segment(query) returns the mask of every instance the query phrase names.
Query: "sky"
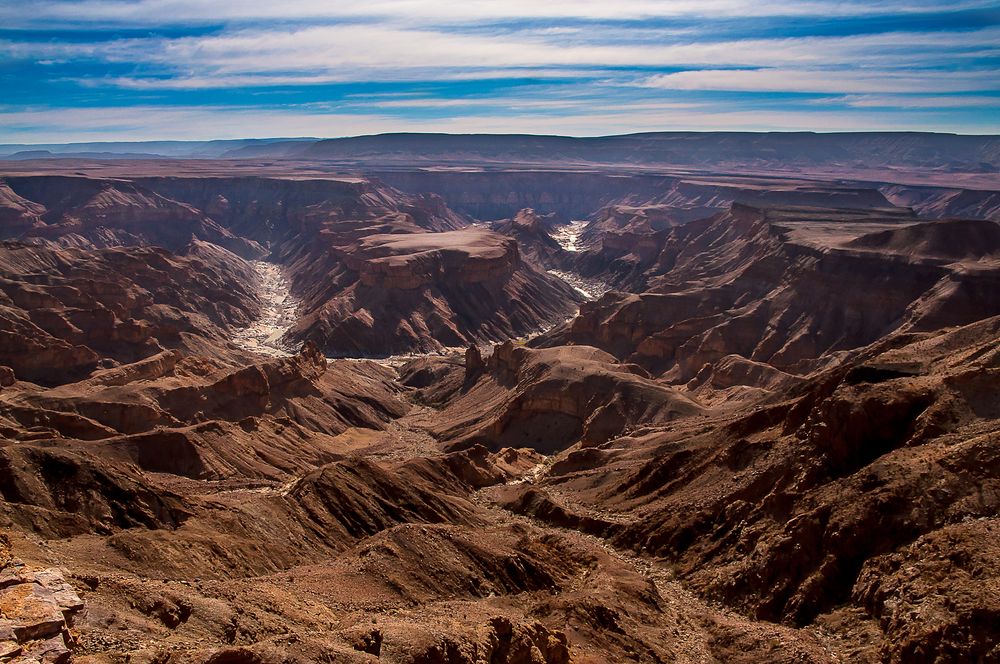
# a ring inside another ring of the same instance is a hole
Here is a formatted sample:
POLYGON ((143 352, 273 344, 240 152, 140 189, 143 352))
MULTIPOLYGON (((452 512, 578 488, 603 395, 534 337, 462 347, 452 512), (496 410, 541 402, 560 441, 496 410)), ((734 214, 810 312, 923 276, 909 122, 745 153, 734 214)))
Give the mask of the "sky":
POLYGON ((37 143, 116 140, 183 140, 291 136, 330 137, 400 131, 535 133, 587 136, 663 130, 812 130, 819 131, 920 130, 980 134, 1000 134, 1000 1, 955 0, 948 3, 925 0, 572 0, 372 0, 347 2, 339 0, 0 0, 0 143, 37 143))

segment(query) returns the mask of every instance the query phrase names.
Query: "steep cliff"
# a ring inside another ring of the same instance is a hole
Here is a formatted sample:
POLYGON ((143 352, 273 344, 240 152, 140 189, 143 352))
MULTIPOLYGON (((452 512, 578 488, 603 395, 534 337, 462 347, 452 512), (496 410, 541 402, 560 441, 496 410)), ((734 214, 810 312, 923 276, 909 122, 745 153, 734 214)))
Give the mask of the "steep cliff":
POLYGON ((291 337, 314 340, 331 355, 388 355, 418 350, 426 351, 518 336, 566 319, 581 297, 563 281, 539 271, 521 260, 516 241, 480 228, 438 233, 369 234, 353 244, 331 249, 331 254, 340 271, 336 276, 342 288, 333 293, 321 292, 304 304, 302 317, 290 333, 291 337))

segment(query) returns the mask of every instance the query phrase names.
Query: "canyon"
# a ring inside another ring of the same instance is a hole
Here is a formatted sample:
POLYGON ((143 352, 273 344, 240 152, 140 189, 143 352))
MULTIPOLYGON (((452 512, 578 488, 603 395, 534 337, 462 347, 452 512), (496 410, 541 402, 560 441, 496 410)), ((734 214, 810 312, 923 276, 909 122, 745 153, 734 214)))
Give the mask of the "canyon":
POLYGON ((939 662, 1000 660, 1000 154, 996 138, 926 134, 674 134, 600 138, 408 135, 248 143, 206 158, 21 155, 0 164, 0 662, 271 664, 299 662, 591 663, 604 662, 939 662))

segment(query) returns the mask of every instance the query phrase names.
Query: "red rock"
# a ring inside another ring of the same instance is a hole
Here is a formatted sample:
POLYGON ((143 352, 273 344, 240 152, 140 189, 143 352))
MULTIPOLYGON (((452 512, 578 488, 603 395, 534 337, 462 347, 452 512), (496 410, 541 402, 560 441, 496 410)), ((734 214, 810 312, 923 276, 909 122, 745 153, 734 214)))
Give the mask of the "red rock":
POLYGON ((0 591, 0 611, 15 623, 11 629, 18 642, 46 639, 60 634, 65 625, 64 615, 57 602, 53 600, 48 592, 32 583, 27 583, 7 587, 0 591))
POLYGON ((22 653, 22 647, 15 641, 5 640, 0 642, 0 658, 4 658, 6 660, 12 660, 22 653))
POLYGON ((312 339, 331 355, 382 355, 459 346, 506 336, 516 336, 567 317, 580 297, 563 281, 535 269, 521 261, 516 242, 485 230, 470 229, 437 233, 405 233, 370 235, 334 252, 347 268, 343 276, 345 288, 331 297, 306 302, 304 315, 290 333, 291 338, 312 339))
MULTIPOLYGON (((760 176, 624 176, 616 172, 394 171, 393 182, 447 183, 447 200, 508 218, 492 232, 470 227, 437 196, 403 193, 370 178, 332 178, 330 164, 237 166, 277 177, 230 177, 234 163, 185 162, 189 177, 139 177, 164 165, 103 163, 101 177, 24 177, 0 186, 0 226, 7 235, 39 243, 0 246, 0 359, 17 377, 0 394, 0 523, 12 536, 0 544, 0 594, 30 587, 32 600, 71 618, 87 600, 86 618, 38 643, 8 645, 60 660, 80 641, 89 657, 154 662, 267 662, 370 659, 524 662, 613 661, 937 661, 995 657, 997 575, 992 540, 997 511, 998 331, 994 229, 983 222, 924 223, 907 210, 887 209, 877 187, 760 176), (261 310, 256 271, 243 258, 260 245, 288 276, 301 316, 285 342, 311 338, 296 355, 264 358, 230 342, 261 310), (524 347, 510 337, 570 312, 575 301, 535 267, 556 259, 626 290, 583 305, 578 318, 524 347), (546 252, 549 224, 595 213, 581 252, 546 252), (326 359, 324 352, 383 354, 449 345, 469 350, 397 363, 326 359), (11 568, 12 548, 31 565, 11 568), (483 353, 480 340, 506 341, 483 353)), ((926 209, 991 209, 988 193, 952 204, 938 192, 894 191, 926 209)), ((38 625, 4 613, 0 643, 38 625)), ((422 139, 373 137, 375 143, 422 139)))
POLYGON ((627 426, 639 422, 663 421, 698 413, 701 408, 676 391, 636 374, 631 367, 620 365, 610 355, 590 347, 574 346, 542 350, 519 348, 509 342, 494 347, 492 354, 486 361, 486 372, 442 410, 434 432, 454 448, 476 442, 498 450, 503 447, 528 447, 547 453, 561 450, 581 440, 589 444, 598 444, 622 433, 627 426))

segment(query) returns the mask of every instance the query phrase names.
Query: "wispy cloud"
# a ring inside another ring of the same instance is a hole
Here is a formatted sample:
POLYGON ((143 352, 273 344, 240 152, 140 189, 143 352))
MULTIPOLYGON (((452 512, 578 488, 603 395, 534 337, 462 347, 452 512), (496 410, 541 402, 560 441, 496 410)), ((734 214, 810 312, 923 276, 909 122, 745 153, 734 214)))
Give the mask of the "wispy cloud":
POLYGON ((0 40, 0 48, 11 57, 81 57, 188 64, 196 57, 205 58, 202 64, 248 66, 269 70, 343 64, 410 66, 446 65, 529 66, 558 63, 572 66, 662 64, 751 64, 767 65, 785 62, 820 62, 827 58, 855 62, 889 57, 900 63, 937 58, 951 59, 1000 55, 1000 26, 960 32, 888 32, 860 35, 728 40, 708 37, 661 39, 659 43, 632 43, 625 39, 630 30, 620 28, 589 31, 586 37, 567 41, 559 32, 527 30, 499 35, 468 34, 440 29, 401 27, 385 24, 237 29, 216 34, 169 38, 155 36, 105 41, 24 41, 0 40), (453 60, 458 54, 468 60, 453 60))
MULTIPOLYGON (((721 17, 858 16, 913 13, 940 10, 940 3, 927 0, 842 0, 835 2, 816 0, 778 0, 767 2, 751 0, 620 0, 612 3, 605 0, 469 0, 461 2, 442 2, 438 0, 370 0, 364 3, 332 2, 328 0, 245 0, 239 3, 218 2, 213 0, 43 0, 32 3, 30 11, 12 4, 0 6, 0 16, 8 26, 51 25, 55 22, 124 25, 146 25, 287 20, 387 19, 414 25, 536 19, 565 20, 570 19, 607 20, 663 18, 689 16, 713 18, 721 17)), ((949 5, 948 10, 995 8, 994 3, 980 0, 960 0, 949 5)))
POLYGON ((832 101, 856 108, 871 108, 894 109, 899 108, 918 109, 977 108, 981 107, 996 108, 1000 113, 1000 96, 948 95, 887 95, 864 94, 845 96, 832 101))
POLYGON ((363 4, 314 0, 246 0, 240 4, 191 0, 39 0, 29 8, 0 2, 0 55, 10 115, 0 118, 0 134, 7 138, 51 132, 145 132, 146 138, 174 134, 151 110, 189 124, 182 131, 250 131, 232 118, 251 118, 273 134, 338 134, 418 128, 602 133, 663 128, 941 128, 982 132, 1000 129, 993 100, 1000 89, 1000 14, 989 1, 959 0, 945 8, 927 0, 779 0, 765 3, 748 0, 549 0, 468 0, 459 4, 432 0, 371 0, 363 4), (96 125, 61 120, 63 109, 96 125))
POLYGON ((0 110, 0 126, 16 131, 22 142, 67 142, 113 140, 143 140, 153 137, 166 140, 260 137, 274 136, 276 126, 292 135, 339 136, 398 131, 521 133, 525 132, 584 136, 662 130, 730 129, 754 131, 815 129, 818 124, 828 131, 881 129, 944 130, 948 128, 930 117, 916 118, 901 125, 896 118, 883 115, 822 112, 809 116, 800 113, 779 111, 723 111, 638 105, 620 112, 596 109, 588 113, 579 109, 558 116, 529 113, 470 115, 439 118, 407 118, 371 112, 345 113, 307 112, 300 109, 156 106, 136 108, 105 107, 80 109, 71 113, 52 109, 0 110))
MULTIPOLYGON (((995 76, 995 72, 963 73, 928 71, 917 73, 895 70, 847 70, 767 68, 763 69, 696 70, 653 76, 644 80, 641 84, 655 88, 685 90, 807 92, 820 93, 905 93, 928 92, 958 92, 1000 89, 1000 81, 995 76)), ((856 105, 865 98, 844 98, 847 104, 856 105)))

